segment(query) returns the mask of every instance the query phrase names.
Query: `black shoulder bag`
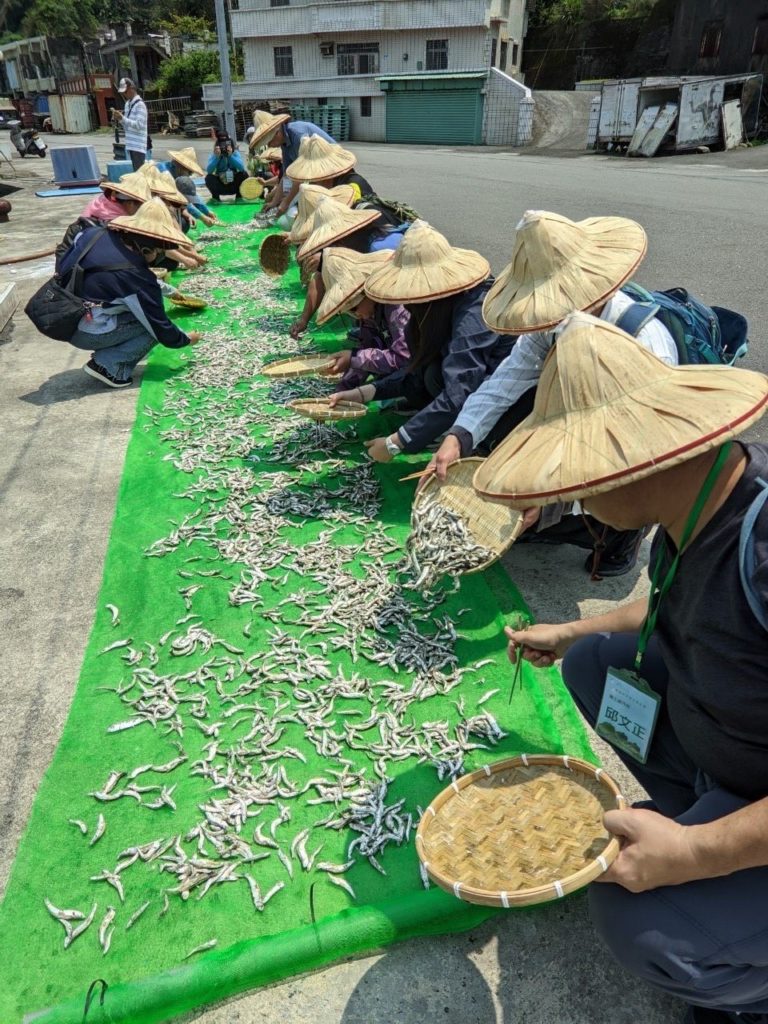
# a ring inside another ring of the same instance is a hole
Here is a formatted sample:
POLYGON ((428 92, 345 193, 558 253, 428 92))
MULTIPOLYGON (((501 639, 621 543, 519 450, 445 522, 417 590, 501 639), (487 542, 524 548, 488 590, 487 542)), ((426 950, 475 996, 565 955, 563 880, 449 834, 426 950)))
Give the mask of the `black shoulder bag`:
POLYGON ((54 275, 34 293, 26 305, 24 311, 39 332, 53 340, 70 341, 88 307, 79 294, 82 278, 81 262, 90 250, 103 235, 103 231, 95 234, 78 256, 65 282, 54 275))

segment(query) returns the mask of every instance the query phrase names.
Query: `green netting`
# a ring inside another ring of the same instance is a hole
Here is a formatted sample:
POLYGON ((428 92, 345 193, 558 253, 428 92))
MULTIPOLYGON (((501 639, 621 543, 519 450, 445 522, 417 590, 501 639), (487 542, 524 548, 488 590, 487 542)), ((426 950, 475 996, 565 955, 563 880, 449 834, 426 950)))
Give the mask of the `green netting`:
MULTIPOLYGON (((145 556, 158 540, 182 531, 202 492, 189 493, 212 471, 246 475, 254 494, 273 493, 277 473, 291 473, 291 489, 301 496, 325 487, 332 511, 318 519, 293 518, 273 538, 307 548, 330 526, 352 579, 367 572, 365 553, 352 558, 353 548, 383 533, 402 543, 407 533, 413 484, 400 484, 407 460, 376 467, 382 508, 368 523, 346 522, 332 491, 351 482, 346 466, 366 466, 359 439, 382 433, 382 417, 373 415, 343 429, 346 438, 324 471, 306 433, 308 468, 275 461, 266 433, 287 414, 269 403, 269 386, 258 375, 258 333, 298 307, 302 295, 294 267, 262 310, 247 298, 263 233, 251 233, 209 248, 210 265, 226 268, 232 289, 217 292, 221 305, 202 314, 172 313, 184 325, 227 332, 232 359, 242 350, 254 371, 211 388, 201 400, 192 386, 206 359, 205 351, 155 349, 146 367, 109 545, 100 599, 75 698, 56 754, 40 788, 0 912, 0 1021, 17 1024, 26 1013, 50 1024, 81 1021, 86 991, 96 977, 109 983, 103 1007, 93 1004, 86 1020, 143 1023, 164 1020, 213 1000, 408 937, 468 928, 490 914, 422 885, 413 841, 389 844, 379 856, 384 875, 359 856, 343 876, 354 889, 354 899, 315 867, 307 872, 290 852, 293 839, 309 827, 308 852, 323 844, 317 860, 345 863, 354 831, 312 827, 337 812, 333 804, 308 804, 319 791, 309 780, 343 769, 342 756, 372 784, 379 782, 370 752, 351 748, 322 757, 302 723, 285 720, 276 749, 297 751, 278 760, 289 782, 303 793, 251 808, 239 835, 251 852, 270 854, 252 865, 231 856, 238 880, 213 884, 201 898, 199 885, 187 900, 163 894, 179 882, 162 859, 134 862, 119 873, 125 901, 108 879, 127 848, 178 838, 163 857, 195 857, 200 808, 218 797, 212 781, 195 770, 208 759, 225 774, 252 723, 249 709, 232 716, 232 695, 245 678, 269 661, 276 626, 326 657, 333 671, 370 680, 370 693, 335 701, 339 724, 383 713, 384 680, 409 688, 413 674, 322 646, 336 634, 332 622, 309 630, 276 621, 287 607, 298 617, 302 608, 286 598, 317 587, 312 577, 277 564, 257 587, 256 603, 233 604, 231 594, 242 581, 238 562, 222 557, 221 538, 184 540, 162 557, 145 556), (114 732, 108 727, 131 718, 131 691, 118 695, 145 666, 159 674, 210 673, 187 686, 173 717, 114 732), (90 794, 106 789, 110 773, 173 762, 182 750, 188 759, 167 774, 139 773, 136 784, 168 787, 164 803, 159 789, 103 803, 90 794), (185 472, 173 465, 183 440, 167 402, 187 402, 196 420, 198 461, 185 472), (58 907, 97 911, 91 927, 64 951, 64 928, 46 911, 45 898, 58 907), (170 648, 191 622, 200 624, 217 640, 212 650, 174 656, 170 648), (256 878, 263 894, 280 880, 286 884, 259 913, 242 873, 256 878), (97 933, 109 905, 116 909, 110 950, 104 955, 97 933), (251 839, 255 828, 278 839, 294 877, 274 852, 251 839), (100 813, 107 829, 94 845, 89 845, 100 813), (147 900, 150 905, 128 932, 124 925, 147 900), (290 820, 274 826, 281 807, 289 807, 290 820), (119 608, 119 624, 113 626, 108 602, 119 608), (213 951, 186 955, 215 939, 213 951), (89 835, 83 836, 72 819, 85 822, 89 835), (120 639, 131 644, 100 653, 120 639)), ((591 759, 588 742, 557 672, 525 669, 522 688, 508 705, 510 674, 501 630, 506 616, 525 608, 522 599, 499 566, 467 579, 420 626, 429 635, 443 615, 457 624, 456 654, 460 668, 492 658, 453 689, 410 702, 398 720, 422 735, 426 723, 446 721, 453 730, 469 716, 490 710, 506 734, 500 742, 467 755, 463 769, 524 751, 566 752, 591 759)), ((432 763, 412 757, 387 764, 387 806, 402 800, 414 819, 443 786, 432 763)), ((243 705, 263 702, 277 719, 291 716, 300 702, 296 681, 282 680, 243 695, 243 705)), ((343 336, 332 330, 316 333, 311 344, 338 349, 343 336)), ((222 207, 222 218, 233 224, 249 219, 252 207, 222 207)), ((208 510, 227 507, 227 490, 204 493, 208 510)), ((301 687, 305 695, 328 682, 319 677, 301 687)), ((276 356, 296 346, 275 344, 276 356)))

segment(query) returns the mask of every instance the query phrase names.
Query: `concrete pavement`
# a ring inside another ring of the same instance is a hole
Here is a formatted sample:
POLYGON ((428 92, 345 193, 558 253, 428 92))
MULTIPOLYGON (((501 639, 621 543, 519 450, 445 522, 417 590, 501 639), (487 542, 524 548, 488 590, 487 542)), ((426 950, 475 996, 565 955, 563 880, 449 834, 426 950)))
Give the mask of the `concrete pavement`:
MULTIPOLYGON (((3 416, 3 443, 0 447, 0 498, 4 536, 0 585, 0 628, 4 637, 4 684, 0 698, 0 884, 4 884, 39 781, 57 743, 76 681, 93 613, 124 454, 135 411, 136 389, 111 394, 82 374, 83 353, 38 336, 20 312, 0 339, 0 400, 3 416)), ((685 284, 703 297, 743 311, 753 323, 753 347, 746 365, 768 369, 761 334, 768 307, 764 286, 768 149, 642 162, 590 156, 566 160, 493 151, 354 145, 362 170, 382 195, 403 197, 458 244, 481 249, 498 271, 508 258, 513 227, 526 207, 550 208, 577 218, 603 212, 634 215, 649 230, 650 250, 639 279, 652 287, 685 284)), ((186 1019, 206 1024, 284 1020, 290 1024, 421 1024, 426 1021, 514 1024, 667 1024, 683 1016, 679 1005, 630 980, 602 951, 589 923, 583 896, 538 911, 505 915, 466 935, 414 941, 385 953, 244 997, 186 1019)), ((640 570, 618 581, 590 584, 580 568, 582 552, 528 547, 513 550, 506 560, 512 574, 540 620, 593 614, 646 587, 640 570)), ((0 234, 0 256, 30 252, 54 244, 87 201, 82 197, 38 201, 29 186, 9 197, 15 209, 0 234)), ((50 259, 0 268, 0 283, 17 280, 24 300, 51 270, 50 259)), ((112 150, 109 135, 54 140, 54 144, 94 143, 102 164, 112 150)), ((49 162, 16 161, 20 170, 41 175, 49 162)))

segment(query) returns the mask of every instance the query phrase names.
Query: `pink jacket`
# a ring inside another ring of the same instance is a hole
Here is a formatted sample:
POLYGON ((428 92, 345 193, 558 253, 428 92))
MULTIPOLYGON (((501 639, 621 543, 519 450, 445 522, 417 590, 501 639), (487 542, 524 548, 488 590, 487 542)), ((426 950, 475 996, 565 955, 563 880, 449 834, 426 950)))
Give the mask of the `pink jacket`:
POLYGON ((110 199, 103 193, 93 198, 84 209, 81 216, 98 219, 106 223, 126 213, 120 202, 110 199))

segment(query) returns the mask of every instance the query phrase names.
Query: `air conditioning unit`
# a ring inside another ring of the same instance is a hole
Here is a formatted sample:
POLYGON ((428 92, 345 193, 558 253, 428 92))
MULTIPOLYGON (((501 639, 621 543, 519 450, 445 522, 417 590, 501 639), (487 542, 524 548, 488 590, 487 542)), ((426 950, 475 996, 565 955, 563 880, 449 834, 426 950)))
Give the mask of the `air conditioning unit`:
POLYGON ((319 44, 320 52, 322 57, 334 57, 334 50, 335 46, 334 42, 322 42, 319 44))

